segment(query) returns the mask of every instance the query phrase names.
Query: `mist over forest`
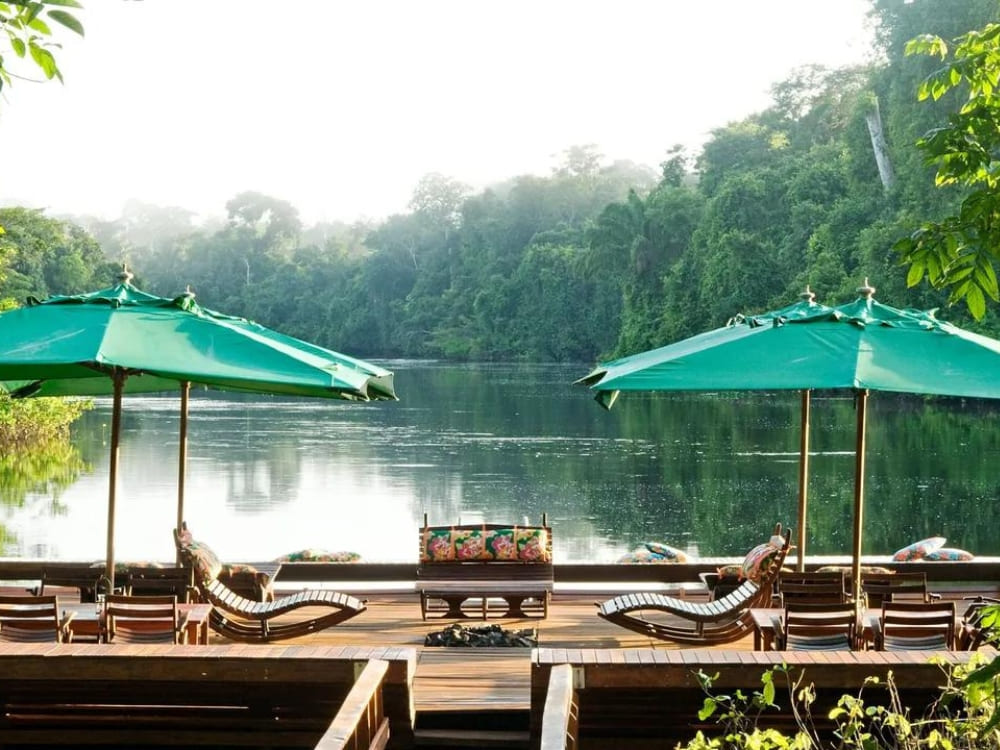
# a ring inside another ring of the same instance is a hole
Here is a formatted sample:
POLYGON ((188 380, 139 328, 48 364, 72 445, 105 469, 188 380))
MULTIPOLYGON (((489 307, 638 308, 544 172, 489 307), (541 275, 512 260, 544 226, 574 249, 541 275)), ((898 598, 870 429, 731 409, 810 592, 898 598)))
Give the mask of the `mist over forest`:
POLYGON ((162 296, 180 295, 189 285, 204 307, 244 316, 284 332, 360 356, 587 362, 646 349, 725 323, 732 316, 788 305, 809 285, 823 304, 848 302, 866 277, 877 289, 877 300, 901 307, 942 308, 941 317, 994 336, 1000 333, 995 311, 974 322, 963 305, 948 306, 948 295, 922 284, 910 289, 893 245, 925 221, 956 212, 963 189, 935 187, 934 170, 914 144, 961 106, 958 91, 934 101, 917 101, 918 85, 941 61, 903 54, 906 41, 928 32, 950 39, 1000 18, 996 0, 871 0, 878 64, 848 69, 805 68, 773 86, 771 106, 738 122, 720 123, 696 155, 666 142, 662 164, 649 167, 611 159, 589 144, 568 144, 548 176, 521 175, 477 192, 444 174, 427 174, 414 188, 408 212, 369 222, 304 225, 295 206, 277 196, 248 191, 232 196, 225 216, 199 223, 189 210, 132 201, 114 222, 82 216, 54 216, 29 208, 0 208, 0 300, 74 293, 111 285, 123 262, 135 275, 134 284, 162 296))

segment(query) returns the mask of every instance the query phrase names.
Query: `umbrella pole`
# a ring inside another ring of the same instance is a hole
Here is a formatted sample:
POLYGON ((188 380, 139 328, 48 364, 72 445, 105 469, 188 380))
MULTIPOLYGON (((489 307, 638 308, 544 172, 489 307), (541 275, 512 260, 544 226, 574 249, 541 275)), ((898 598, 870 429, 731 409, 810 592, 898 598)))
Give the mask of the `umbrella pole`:
POLYGON ((797 541, 798 545, 797 568, 798 572, 804 572, 805 568, 806 542, 806 522, 808 498, 809 451, 810 429, 810 416, 811 394, 810 390, 806 389, 801 392, 801 423, 800 446, 799 495, 798 512, 798 530, 797 541))
POLYGON ((125 374, 121 370, 116 368, 113 374, 113 405, 110 443, 108 508, 106 562, 105 573, 108 583, 108 594, 114 590, 114 545, 115 511, 120 435, 122 396, 125 374))
POLYGON ((856 415, 855 479, 854 498, 854 512, 852 562, 852 588, 856 607, 860 610, 862 606, 861 593, 861 547, 863 523, 864 497, 866 412, 868 392, 865 388, 857 392, 856 415))
MULTIPOLYGON (((179 433, 177 517, 176 531, 181 532, 184 518, 185 483, 186 475, 187 443, 190 381, 181 381, 181 390, 180 420, 179 433)), ((179 567, 181 563, 180 551, 176 549, 176 561, 179 567)))

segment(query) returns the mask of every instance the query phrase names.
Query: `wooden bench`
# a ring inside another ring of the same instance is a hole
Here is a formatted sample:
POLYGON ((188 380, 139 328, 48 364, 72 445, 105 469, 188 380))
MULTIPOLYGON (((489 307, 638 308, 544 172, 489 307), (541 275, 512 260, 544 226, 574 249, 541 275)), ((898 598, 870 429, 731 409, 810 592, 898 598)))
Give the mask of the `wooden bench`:
POLYGON ((10 644, 0 646, 0 747, 155 746, 342 748, 407 748, 412 746, 414 714, 412 692, 416 655, 412 648, 274 646, 75 645, 10 644))
POLYGON ((445 526, 428 526, 425 517, 424 527, 420 530, 420 561, 417 571, 416 587, 420 597, 422 618, 426 620, 429 614, 440 613, 443 618, 462 618, 468 616, 463 607, 470 600, 478 602, 478 613, 484 621, 492 611, 509 618, 547 617, 554 581, 552 558, 552 533, 544 515, 542 526, 520 526, 497 524, 476 524, 445 526))
MULTIPOLYGON (((877 676, 884 682, 890 670, 903 703, 915 718, 923 713, 939 695, 943 679, 942 666, 930 663, 930 652, 756 652, 715 649, 540 649, 533 650, 531 678, 531 747, 552 750, 623 747, 670 748, 693 739, 698 729, 710 734, 719 732, 714 718, 698 719, 705 697, 694 674, 699 670, 717 676, 713 684, 716 695, 740 689, 748 695, 761 689, 761 675, 771 666, 790 665, 793 678, 804 671, 805 683, 816 685, 817 701, 810 711, 821 736, 833 729, 826 715, 842 694, 857 694, 866 677, 877 676)), ((776 701, 782 711, 764 711, 758 725, 793 732, 795 723, 781 679, 776 676, 776 701)), ((888 691, 871 685, 861 695, 866 705, 888 705, 888 691)), ((969 652, 934 652, 950 664, 966 663, 974 654, 969 652)))

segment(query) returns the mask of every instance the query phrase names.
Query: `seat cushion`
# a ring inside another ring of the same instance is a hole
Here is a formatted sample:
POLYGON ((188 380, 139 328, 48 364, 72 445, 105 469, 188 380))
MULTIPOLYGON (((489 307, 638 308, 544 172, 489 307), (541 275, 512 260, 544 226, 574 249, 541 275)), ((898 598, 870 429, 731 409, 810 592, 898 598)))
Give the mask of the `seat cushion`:
POLYGON ((902 562, 923 559, 930 553, 942 547, 946 543, 946 538, 938 536, 934 536, 913 543, 895 552, 892 557, 893 561, 902 562))
POLYGON ((967 561, 975 559, 973 553, 966 550, 955 548, 941 547, 926 554, 923 559, 930 561, 967 561))

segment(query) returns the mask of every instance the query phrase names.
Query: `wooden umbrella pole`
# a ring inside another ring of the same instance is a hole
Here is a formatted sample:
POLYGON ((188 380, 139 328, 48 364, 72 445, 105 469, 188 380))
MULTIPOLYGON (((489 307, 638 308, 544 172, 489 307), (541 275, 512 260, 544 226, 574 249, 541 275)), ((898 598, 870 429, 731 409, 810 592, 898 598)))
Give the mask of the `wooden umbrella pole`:
POLYGON ((797 542, 798 546, 797 561, 797 570, 803 573, 805 569, 806 541, 806 524, 808 500, 810 421, 811 392, 807 388, 801 392, 801 417, 800 456, 798 518, 798 527, 797 542))
POLYGON ((865 388, 857 392, 856 411, 856 427, 854 513, 852 557, 852 587, 855 603, 859 610, 862 606, 861 595, 861 558, 864 500, 866 411, 868 392, 865 388))
MULTIPOLYGON (((187 450, 188 422, 190 381, 181 381, 181 390, 180 420, 179 433, 177 517, 176 529, 180 534, 184 520, 184 508, 187 450)), ((176 561, 179 566, 181 562, 179 549, 176 553, 176 561)))
POLYGON ((106 561, 105 575, 108 580, 108 593, 112 593, 114 586, 114 552, 115 512, 119 451, 123 386, 126 376, 121 369, 116 368, 112 376, 113 382, 113 405, 110 444, 107 536, 106 561))

